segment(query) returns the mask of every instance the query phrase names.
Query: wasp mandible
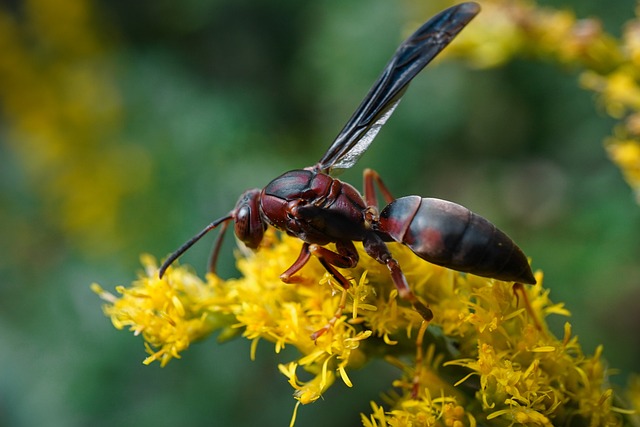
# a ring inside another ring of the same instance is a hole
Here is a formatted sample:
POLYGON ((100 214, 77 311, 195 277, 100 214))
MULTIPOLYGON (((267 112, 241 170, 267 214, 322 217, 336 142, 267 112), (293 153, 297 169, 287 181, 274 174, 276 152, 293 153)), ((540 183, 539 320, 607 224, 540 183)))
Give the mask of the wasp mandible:
MULTIPOLYGON (((450 8, 433 17, 400 45, 369 92, 319 162, 312 166, 287 172, 274 179, 262 189, 251 189, 242 194, 235 206, 228 214, 214 221, 170 255, 160 268, 160 278, 172 263, 209 231, 222 226, 211 256, 210 271, 214 272, 224 233, 232 221, 236 236, 249 248, 258 249, 268 226, 272 226, 304 241, 298 258, 280 277, 288 284, 313 255, 346 290, 351 284, 337 268, 354 268, 358 262, 358 254, 353 242, 362 242, 365 252, 388 269, 401 298, 408 300, 426 321, 431 320, 433 315, 430 309, 413 294, 398 262, 393 257, 386 243, 395 241, 406 245, 419 257, 429 262, 456 270, 501 280, 529 284, 536 283, 527 259, 522 250, 505 234, 484 218, 455 203, 439 199, 408 196, 395 199, 375 171, 368 169, 364 170, 364 187, 362 196, 353 186, 331 176, 333 171, 350 168, 366 150, 395 109, 411 80, 480 12, 479 4, 468 2, 450 8), (378 211, 376 185, 388 205, 378 211), (335 243, 335 251, 325 248, 328 243, 335 243)), ((314 333, 315 339, 323 330, 314 333)))

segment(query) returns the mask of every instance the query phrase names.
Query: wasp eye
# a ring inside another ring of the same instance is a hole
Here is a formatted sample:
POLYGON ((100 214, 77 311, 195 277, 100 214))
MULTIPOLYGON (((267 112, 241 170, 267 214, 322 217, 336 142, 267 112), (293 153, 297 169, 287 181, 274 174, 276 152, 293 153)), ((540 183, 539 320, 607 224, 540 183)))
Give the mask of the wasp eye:
POLYGON ((259 209, 257 205, 257 198, 248 198, 241 202, 236 206, 234 230, 237 237, 248 247, 254 249, 258 247, 264 235, 265 225, 260 215, 259 209))
POLYGON ((250 210, 247 206, 243 206, 236 211, 235 224, 235 232, 237 236, 240 240, 244 241, 250 233, 250 210))

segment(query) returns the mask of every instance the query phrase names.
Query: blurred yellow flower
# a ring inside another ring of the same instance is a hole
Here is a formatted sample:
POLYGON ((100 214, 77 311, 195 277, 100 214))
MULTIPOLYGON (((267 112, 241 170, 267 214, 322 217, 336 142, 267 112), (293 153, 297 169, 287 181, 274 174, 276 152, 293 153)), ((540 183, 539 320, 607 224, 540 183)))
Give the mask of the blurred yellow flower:
POLYGON ((122 109, 120 95, 108 56, 109 47, 90 0, 29 0, 22 4, 21 15, 13 14, 10 8, 0 7, 0 105, 6 125, 5 142, 25 171, 29 186, 43 203, 42 209, 48 221, 76 242, 90 249, 87 253, 112 249, 121 245, 118 220, 123 199, 144 186, 149 173, 146 155, 139 147, 124 142, 118 134, 122 124, 122 109))
POLYGON ((617 164, 623 172, 626 180, 632 185, 636 192, 636 198, 640 204, 640 140, 627 138, 619 140, 611 137, 606 146, 609 156, 613 162, 617 164))

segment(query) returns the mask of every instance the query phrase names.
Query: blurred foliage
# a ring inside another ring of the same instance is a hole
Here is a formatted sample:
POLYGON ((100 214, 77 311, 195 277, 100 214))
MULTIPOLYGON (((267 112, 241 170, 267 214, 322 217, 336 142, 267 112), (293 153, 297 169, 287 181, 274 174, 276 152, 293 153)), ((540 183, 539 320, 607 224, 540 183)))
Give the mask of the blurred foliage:
MULTIPOLYGON (((127 283, 142 251, 163 256, 209 221, 227 212, 244 189, 262 186, 283 171, 315 163, 356 106, 404 34, 445 6, 447 2, 389 1, 261 2, 213 0, 159 1, 24 0, 0 5, 0 236, 0 362, 0 425, 212 425, 251 425, 268 420, 270 425, 284 425, 290 417, 289 385, 273 367, 269 350, 250 363, 248 344, 237 341, 221 346, 211 343, 193 346, 179 361, 162 370, 140 365, 140 340, 116 332, 103 317, 88 283, 127 283)), ((553 301, 564 301, 573 314, 572 323, 587 354, 602 344, 608 363, 622 371, 613 379, 623 386, 640 359, 637 303, 640 292, 640 213, 630 189, 601 146, 617 122, 594 94, 581 88, 577 78, 582 65, 546 63, 519 56, 498 68, 477 70, 447 60, 431 66, 414 82, 397 111, 358 165, 341 177, 359 186, 363 166, 377 169, 396 194, 422 194, 456 201, 491 219, 512 236, 543 271, 553 301)), ((376 363, 349 377, 371 388, 353 393, 338 385, 299 414, 298 425, 354 425, 393 373, 376 363)), ((576 17, 598 17, 605 32, 619 41, 636 5, 633 1, 547 1, 539 4, 574 11, 576 17)), ((203 272, 209 247, 201 243, 184 258, 203 272)), ((232 241, 226 243, 219 274, 235 276, 232 241)), ((605 86, 581 81, 593 91, 605 86)))

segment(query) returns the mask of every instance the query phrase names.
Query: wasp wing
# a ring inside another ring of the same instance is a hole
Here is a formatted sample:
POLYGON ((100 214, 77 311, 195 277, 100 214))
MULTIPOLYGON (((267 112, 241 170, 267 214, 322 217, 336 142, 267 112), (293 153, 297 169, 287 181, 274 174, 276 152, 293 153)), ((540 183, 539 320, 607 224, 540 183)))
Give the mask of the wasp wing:
POLYGON ((479 4, 468 2, 447 9, 432 18, 400 45, 369 92, 314 169, 325 172, 335 169, 351 168, 366 150, 382 127, 393 112, 412 79, 439 53, 443 50, 480 10, 479 4))

